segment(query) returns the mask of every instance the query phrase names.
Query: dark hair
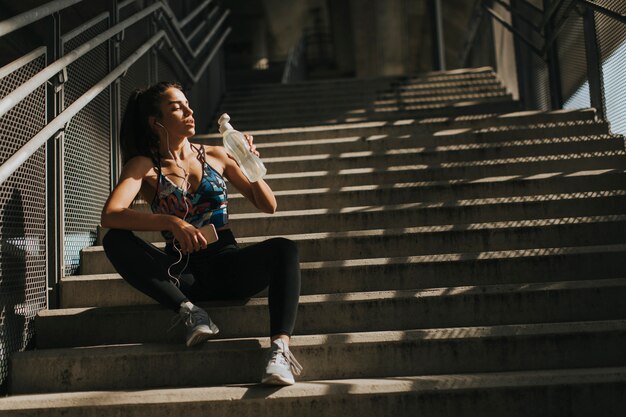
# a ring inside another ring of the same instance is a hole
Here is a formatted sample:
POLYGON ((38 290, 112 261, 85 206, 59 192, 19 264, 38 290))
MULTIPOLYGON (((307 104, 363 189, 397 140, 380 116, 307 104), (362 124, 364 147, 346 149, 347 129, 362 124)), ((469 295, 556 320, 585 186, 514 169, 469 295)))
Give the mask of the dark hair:
POLYGON ((143 89, 136 89, 130 95, 122 121, 120 132, 120 141, 123 159, 124 163, 136 156, 146 156, 151 158, 157 167, 160 166, 159 141, 158 135, 154 133, 149 124, 149 116, 161 117, 160 103, 163 95, 166 90, 173 87, 182 90, 182 86, 175 82, 160 82, 143 89))

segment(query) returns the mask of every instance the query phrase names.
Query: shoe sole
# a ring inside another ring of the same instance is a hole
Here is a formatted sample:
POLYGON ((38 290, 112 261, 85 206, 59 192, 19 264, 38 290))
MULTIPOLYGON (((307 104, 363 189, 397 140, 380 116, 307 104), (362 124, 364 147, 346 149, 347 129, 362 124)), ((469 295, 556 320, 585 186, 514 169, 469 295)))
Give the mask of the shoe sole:
POLYGON ((267 375, 262 378, 262 384, 273 385, 277 385, 286 386, 295 384, 295 380, 286 379, 281 376, 277 374, 270 374, 272 375, 267 375))
POLYGON ((219 333, 219 329, 213 324, 211 327, 207 326, 201 326, 192 333, 189 337, 186 342, 186 347, 192 347, 204 342, 211 338, 215 336, 219 333))

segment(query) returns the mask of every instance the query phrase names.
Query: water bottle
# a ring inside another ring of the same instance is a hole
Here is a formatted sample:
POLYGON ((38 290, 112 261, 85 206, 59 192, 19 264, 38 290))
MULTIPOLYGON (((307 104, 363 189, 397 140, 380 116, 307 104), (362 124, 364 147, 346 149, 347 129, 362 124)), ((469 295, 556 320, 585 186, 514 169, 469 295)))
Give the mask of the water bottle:
POLYGON ((244 175, 248 178, 250 182, 255 182, 264 177, 267 171, 261 159, 251 152, 247 141, 242 133, 234 129, 230 123, 230 116, 224 112, 218 120, 219 130, 223 137, 223 144, 229 154, 233 156, 238 163, 244 175))

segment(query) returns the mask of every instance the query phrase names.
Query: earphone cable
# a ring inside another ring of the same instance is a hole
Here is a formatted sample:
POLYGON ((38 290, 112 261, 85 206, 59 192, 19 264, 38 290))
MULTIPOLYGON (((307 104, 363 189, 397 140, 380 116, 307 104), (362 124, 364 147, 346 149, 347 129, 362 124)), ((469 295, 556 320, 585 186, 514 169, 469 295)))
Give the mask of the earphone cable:
MULTIPOLYGON (((168 152, 174 161, 177 167, 183 171, 183 183, 184 187, 182 188, 183 192, 182 198, 185 206, 185 213, 181 219, 185 221, 190 209, 185 193, 188 193, 190 186, 188 179, 189 175, 188 171, 180 164, 178 158, 175 158, 169 147, 169 134, 166 128, 157 122, 156 124, 165 130, 168 152)), ((177 277, 172 272, 172 268, 182 262, 183 256, 182 250, 176 245, 177 241, 173 237, 172 242, 173 246, 179 255, 179 258, 168 267, 167 273, 173 283, 178 287, 180 287, 180 281, 182 274, 186 269, 189 263, 189 253, 185 255, 186 260, 184 265, 177 277)))

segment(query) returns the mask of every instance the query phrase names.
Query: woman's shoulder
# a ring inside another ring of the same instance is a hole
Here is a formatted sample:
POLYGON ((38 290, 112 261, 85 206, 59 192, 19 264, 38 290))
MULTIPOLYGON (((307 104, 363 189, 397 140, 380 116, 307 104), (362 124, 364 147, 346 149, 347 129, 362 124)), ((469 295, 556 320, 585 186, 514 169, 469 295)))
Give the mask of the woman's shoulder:
POLYGON ((227 158, 227 153, 224 147, 222 146, 214 146, 201 144, 200 146, 203 148, 206 155, 210 156, 217 159, 224 160, 227 158))
POLYGON ((134 176, 142 175, 142 177, 151 173, 154 172, 154 163, 151 158, 145 156, 136 156, 128 160, 124 166, 123 171, 128 174, 134 176))
POLYGON ((204 151, 206 160, 213 169, 217 169, 220 175, 224 175, 224 171, 225 171, 230 162, 229 157, 224 147, 220 146, 200 145, 204 151))
POLYGON ((224 164, 228 161, 228 154, 223 146, 201 145, 200 146, 204 149, 204 153, 210 158, 219 161, 224 164))

